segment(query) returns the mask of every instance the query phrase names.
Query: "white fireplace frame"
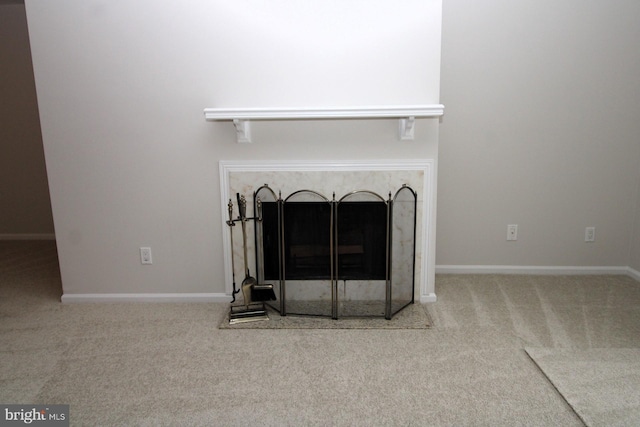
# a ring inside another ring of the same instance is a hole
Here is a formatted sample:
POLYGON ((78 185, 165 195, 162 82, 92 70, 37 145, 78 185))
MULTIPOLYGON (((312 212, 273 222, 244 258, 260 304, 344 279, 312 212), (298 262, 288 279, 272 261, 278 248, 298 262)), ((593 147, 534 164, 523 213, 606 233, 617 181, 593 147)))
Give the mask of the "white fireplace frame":
POLYGON ((423 194, 419 196, 419 204, 421 197, 422 209, 421 222, 422 220, 420 247, 422 255, 419 262, 420 270, 417 299, 422 303, 436 302, 435 285, 435 238, 436 192, 435 173, 436 163, 435 159, 403 159, 401 160, 362 160, 340 161, 310 161, 306 160, 296 161, 238 160, 223 160, 219 162, 221 206, 221 225, 223 230, 222 237, 225 272, 225 288, 227 295, 231 295, 233 287, 233 281, 230 237, 227 224, 228 214, 228 201, 236 196, 229 194, 230 182, 230 174, 238 172, 306 172, 359 171, 423 171, 423 194))

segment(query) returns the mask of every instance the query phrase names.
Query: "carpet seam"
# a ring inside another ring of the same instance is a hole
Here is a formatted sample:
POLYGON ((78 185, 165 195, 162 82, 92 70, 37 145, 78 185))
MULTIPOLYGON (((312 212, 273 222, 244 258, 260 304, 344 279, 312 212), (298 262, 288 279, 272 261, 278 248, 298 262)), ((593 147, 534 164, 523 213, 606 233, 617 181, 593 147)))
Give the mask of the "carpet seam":
POLYGON ((588 423, 583 418, 576 409, 567 399, 554 383, 544 370, 533 357, 525 347, 524 352, 533 363, 544 376, 551 385, 556 391, 559 396, 564 400, 574 413, 578 417, 585 427, 589 427, 588 423))

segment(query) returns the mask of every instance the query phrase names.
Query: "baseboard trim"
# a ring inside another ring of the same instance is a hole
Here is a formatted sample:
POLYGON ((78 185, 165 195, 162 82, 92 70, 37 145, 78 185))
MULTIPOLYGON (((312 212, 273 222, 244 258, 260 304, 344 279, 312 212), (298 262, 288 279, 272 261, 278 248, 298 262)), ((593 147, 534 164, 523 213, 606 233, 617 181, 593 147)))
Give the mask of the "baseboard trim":
POLYGON ((213 302, 228 303, 231 301, 231 297, 223 293, 177 293, 155 294, 114 293, 112 294, 63 294, 61 298, 61 303, 137 303, 141 302, 166 303, 194 303, 198 302, 209 303, 213 302))
POLYGON ((494 265, 436 265, 436 274, 503 274, 526 275, 627 275, 634 277, 629 267, 625 266, 516 266, 494 265))
POLYGON ((437 297, 435 293, 428 293, 430 294, 425 294, 420 296, 420 303, 434 303, 437 301, 437 297))
MULTIPOLYGON (((629 267, 586 267, 526 266, 446 265, 438 265, 436 269, 436 274, 503 274, 526 275, 627 275, 640 282, 640 272, 629 267)), ((147 302, 162 303, 183 302, 194 303, 198 302, 209 303, 231 303, 231 297, 223 293, 174 293, 152 294, 126 293, 114 293, 110 294, 62 294, 61 303, 126 303, 147 302)), ((420 296, 420 303, 435 303, 437 299, 436 293, 429 293, 420 296)))
POLYGON ((14 234, 0 234, 0 240, 55 240, 55 234, 45 233, 41 234, 33 233, 29 234, 29 233, 18 233, 14 234))
POLYGON ((628 269, 628 275, 638 281, 640 281, 640 272, 630 267, 628 269))
MULTIPOLYGON (((112 294, 63 294, 61 298, 61 302, 66 304, 83 303, 125 303, 129 302, 133 303, 140 302, 165 303, 184 302, 193 303, 197 302, 216 303, 230 303, 232 298, 224 293, 185 293, 157 294, 142 294, 114 293, 112 294)), ((437 301, 436 293, 430 293, 425 295, 420 295, 420 303, 433 303, 437 301)))

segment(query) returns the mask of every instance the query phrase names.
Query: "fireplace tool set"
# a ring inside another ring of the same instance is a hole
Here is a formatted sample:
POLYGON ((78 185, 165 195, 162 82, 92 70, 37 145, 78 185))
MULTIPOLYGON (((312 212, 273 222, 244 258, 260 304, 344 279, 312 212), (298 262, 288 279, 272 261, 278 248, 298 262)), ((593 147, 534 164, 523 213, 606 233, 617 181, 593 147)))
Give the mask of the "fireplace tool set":
POLYGON ((266 312, 265 301, 276 300, 276 296, 272 284, 260 284, 250 273, 247 254, 247 237, 246 224, 248 220, 261 221, 261 204, 258 198, 256 204, 257 216, 250 218, 246 217, 246 198, 237 193, 237 199, 239 215, 236 219, 233 218, 233 204, 230 198, 228 205, 229 219, 226 223, 230 226, 231 246, 231 253, 233 284, 232 298, 229 319, 231 324, 255 321, 268 320, 268 316, 266 312), (243 257, 245 272, 245 277, 240 286, 237 290, 235 278, 235 266, 233 250, 233 227, 240 221, 242 232, 243 242, 243 257), (243 305, 234 304, 236 300, 236 294, 242 293, 243 301, 243 305))

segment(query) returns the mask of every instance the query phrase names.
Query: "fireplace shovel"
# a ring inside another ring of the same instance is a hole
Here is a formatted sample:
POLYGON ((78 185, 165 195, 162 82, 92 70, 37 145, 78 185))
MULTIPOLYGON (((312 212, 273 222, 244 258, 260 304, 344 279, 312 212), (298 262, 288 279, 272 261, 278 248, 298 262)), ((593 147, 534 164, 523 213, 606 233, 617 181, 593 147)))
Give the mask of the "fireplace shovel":
POLYGON ((243 239, 243 250, 245 270, 245 278, 241 284, 241 288, 244 299, 245 305, 248 309, 249 304, 253 302, 262 302, 272 300, 276 300, 276 296, 272 284, 258 284, 257 280, 251 276, 248 266, 247 253, 246 220, 247 222, 246 211, 246 199, 238 194, 238 201, 243 239))

